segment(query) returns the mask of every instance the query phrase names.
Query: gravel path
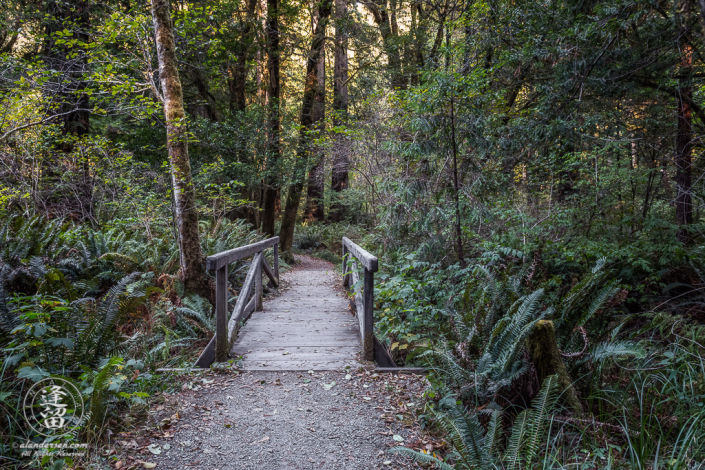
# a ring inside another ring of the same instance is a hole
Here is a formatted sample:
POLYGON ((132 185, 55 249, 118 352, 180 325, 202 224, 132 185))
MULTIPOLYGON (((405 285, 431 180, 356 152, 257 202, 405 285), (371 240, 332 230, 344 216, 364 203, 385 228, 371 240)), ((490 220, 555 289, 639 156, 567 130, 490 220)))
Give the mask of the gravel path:
POLYGON ((163 396, 163 403, 153 409, 150 421, 159 425, 151 430, 151 438, 136 439, 128 432, 118 437, 118 444, 127 449, 132 448, 130 454, 117 468, 210 469, 340 469, 417 468, 405 458, 389 452, 389 448, 404 442, 419 441, 413 410, 420 405, 425 380, 418 376, 378 374, 362 369, 355 371, 329 372, 268 372, 260 371, 232 374, 203 373, 195 375, 183 385, 181 393, 163 396))

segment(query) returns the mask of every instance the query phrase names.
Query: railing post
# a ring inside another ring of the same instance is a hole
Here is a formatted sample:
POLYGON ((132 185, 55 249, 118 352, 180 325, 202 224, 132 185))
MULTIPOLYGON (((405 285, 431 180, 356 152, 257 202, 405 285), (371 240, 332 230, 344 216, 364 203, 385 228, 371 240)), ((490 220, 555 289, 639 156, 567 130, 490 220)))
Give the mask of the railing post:
POLYGON ((216 334, 215 357, 215 362, 227 362, 229 349, 228 338, 228 321, 227 317, 228 297, 228 266, 227 264, 216 270, 216 334))
POLYGON ((364 319, 363 360, 374 361, 374 319, 373 315, 374 301, 374 273, 366 268, 364 270, 364 301, 364 319))
POLYGON ((344 242, 343 241, 342 250, 342 264, 343 286, 345 287, 349 287, 349 276, 347 267, 347 263, 346 254, 348 253, 347 248, 344 242))
POLYGON ((264 252, 260 252, 261 255, 260 260, 255 268, 256 269, 255 276, 255 311, 263 311, 263 292, 262 265, 264 257, 264 252))
POLYGON ((277 243, 273 245, 273 270, 274 274, 277 279, 278 282, 279 280, 279 264, 278 247, 278 243, 277 243))

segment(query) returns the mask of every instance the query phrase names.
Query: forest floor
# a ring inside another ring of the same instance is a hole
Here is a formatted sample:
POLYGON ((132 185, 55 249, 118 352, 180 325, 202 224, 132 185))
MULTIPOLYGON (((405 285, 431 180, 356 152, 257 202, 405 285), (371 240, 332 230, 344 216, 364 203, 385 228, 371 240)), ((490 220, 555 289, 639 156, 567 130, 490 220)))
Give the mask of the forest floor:
MULTIPOLYGON (((154 468, 173 469, 260 469, 264 470, 307 469, 397 469, 418 467, 406 457, 389 452, 390 448, 401 445, 434 452, 444 446, 420 429, 418 417, 423 410, 423 393, 427 385, 423 376, 382 374, 374 371, 373 364, 355 368, 327 371, 209 371, 173 377, 182 382, 180 393, 159 395, 153 402, 146 423, 142 428, 113 435, 112 466, 118 469, 154 468)), ((322 269, 324 263, 335 269, 331 263, 307 257, 299 257, 300 264, 283 277, 284 289, 305 274, 306 269, 322 269)))

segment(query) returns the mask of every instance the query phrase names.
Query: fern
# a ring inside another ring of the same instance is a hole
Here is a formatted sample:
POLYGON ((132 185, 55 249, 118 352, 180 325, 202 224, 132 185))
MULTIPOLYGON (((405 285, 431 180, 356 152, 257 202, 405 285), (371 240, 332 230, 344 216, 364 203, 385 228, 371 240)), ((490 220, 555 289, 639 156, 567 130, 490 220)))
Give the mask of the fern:
POLYGON ((550 376, 544 382, 541 389, 529 408, 521 412, 515 420, 506 449, 502 449, 501 443, 502 427, 502 411, 495 409, 491 413, 486 433, 478 420, 476 412, 466 412, 453 405, 447 412, 432 410, 440 427, 447 434, 449 442, 457 455, 457 460, 451 465, 428 454, 403 447, 392 448, 392 452, 404 453, 419 462, 434 464, 436 468, 464 470, 484 470, 492 468, 502 468, 517 469, 532 468, 542 442, 547 438, 547 429, 550 418, 555 411, 559 389, 557 376, 550 376))
POLYGON ((590 359, 595 362, 603 361, 612 358, 622 356, 632 356, 638 358, 644 358, 646 354, 642 347, 639 344, 632 341, 614 341, 600 343, 592 347, 589 354, 590 359))

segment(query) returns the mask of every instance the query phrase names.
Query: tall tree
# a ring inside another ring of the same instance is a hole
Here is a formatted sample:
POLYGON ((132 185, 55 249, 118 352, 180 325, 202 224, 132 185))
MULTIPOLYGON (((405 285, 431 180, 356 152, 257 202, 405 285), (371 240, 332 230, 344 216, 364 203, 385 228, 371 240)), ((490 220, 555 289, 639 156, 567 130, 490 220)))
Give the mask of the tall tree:
POLYGON ((322 0, 318 7, 319 19, 314 30, 310 52, 307 59, 306 73, 300 120, 301 125, 297 150, 297 161, 294 173, 294 183, 289 187, 280 232, 280 243, 282 254, 290 253, 292 245, 296 219, 298 212, 305 174, 312 148, 312 135, 317 123, 314 119, 316 115, 314 110, 318 86, 318 79, 319 61, 323 59, 322 55, 325 38, 325 30, 331 14, 332 0, 322 0))
MULTIPOLYGON (((229 70, 230 78, 228 82, 229 92, 229 105, 231 110, 236 111, 243 111, 246 107, 246 81, 248 69, 248 65, 254 58, 254 49, 255 30, 257 18, 255 16, 257 4, 257 0, 248 0, 246 15, 239 39, 235 46, 235 62, 229 65, 229 70)), ((269 18, 267 23, 269 26, 269 18)))
POLYGON ((262 231, 270 236, 274 236, 278 193, 277 172, 281 153, 280 136, 280 52, 279 41, 280 35, 278 17, 278 0, 267 0, 267 16, 266 27, 268 60, 267 58, 268 78, 268 120, 267 173, 264 194, 264 208, 262 216, 262 231))
POLYGON ((391 80, 390 84, 392 89, 407 89, 407 80, 403 73, 401 47, 396 20, 396 4, 394 1, 390 8, 387 4, 387 0, 365 0, 363 3, 370 12, 379 29, 382 39, 382 44, 387 58, 391 76, 391 80))
MULTIPOLYGON (((307 189, 307 198, 304 219, 324 221, 324 182, 323 178, 325 153, 320 148, 316 148, 312 153, 314 160, 313 164, 309 170, 307 189)), ((317 78, 317 86, 314 100, 313 115, 312 120, 317 123, 316 128, 320 136, 325 127, 325 100, 326 96, 325 77, 325 47, 321 53, 321 58, 318 63, 317 78)), ((325 36, 325 29, 323 32, 325 36)))
POLYGON ((205 272, 198 231, 198 214, 195 202, 195 192, 191 172, 188 150, 187 122, 184 107, 183 93, 178 71, 173 28, 168 0, 151 0, 151 11, 154 24, 155 38, 162 96, 167 128, 167 147, 171 173, 174 198, 174 215, 178 232, 178 238, 180 257, 180 276, 186 290, 197 292, 204 292, 205 272))
MULTIPOLYGON (((347 0, 335 0, 335 37, 333 99, 334 121, 338 126, 347 120, 348 106, 348 59, 347 0)), ((348 188, 349 180, 348 170, 349 147, 345 135, 337 133, 334 151, 332 169, 332 181, 331 188, 334 193, 334 199, 331 205, 330 214, 331 221, 340 222, 345 217, 345 208, 338 199, 342 191, 348 188)))

